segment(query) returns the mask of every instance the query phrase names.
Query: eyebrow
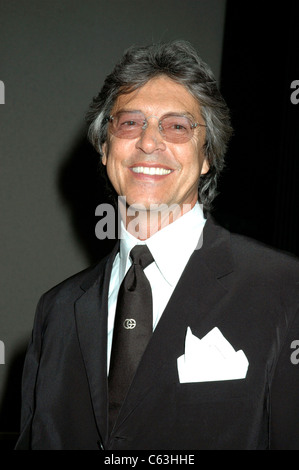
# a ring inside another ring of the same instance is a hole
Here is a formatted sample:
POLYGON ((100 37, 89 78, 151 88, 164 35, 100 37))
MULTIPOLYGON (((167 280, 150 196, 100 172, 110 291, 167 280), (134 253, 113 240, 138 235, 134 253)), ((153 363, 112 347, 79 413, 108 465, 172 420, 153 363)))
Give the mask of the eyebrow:
MULTIPOLYGON (((189 118, 195 122, 196 122, 196 119, 190 112, 186 111, 170 111, 165 113, 160 117, 163 117, 169 115, 173 115, 184 116, 188 118, 189 118)), ((141 113, 142 114, 146 117, 145 113, 141 110, 137 109, 128 109, 124 108, 119 110, 114 114, 117 114, 123 112, 141 113)))

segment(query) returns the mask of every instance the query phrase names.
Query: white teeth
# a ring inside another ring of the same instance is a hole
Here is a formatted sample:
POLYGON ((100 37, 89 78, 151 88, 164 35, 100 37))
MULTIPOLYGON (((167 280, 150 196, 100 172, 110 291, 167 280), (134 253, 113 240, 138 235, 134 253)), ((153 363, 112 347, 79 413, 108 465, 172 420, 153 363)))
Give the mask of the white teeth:
POLYGON ((170 173, 172 171, 167 169, 162 168, 148 167, 133 167, 132 170, 133 172, 138 173, 142 173, 148 175, 166 175, 170 173))

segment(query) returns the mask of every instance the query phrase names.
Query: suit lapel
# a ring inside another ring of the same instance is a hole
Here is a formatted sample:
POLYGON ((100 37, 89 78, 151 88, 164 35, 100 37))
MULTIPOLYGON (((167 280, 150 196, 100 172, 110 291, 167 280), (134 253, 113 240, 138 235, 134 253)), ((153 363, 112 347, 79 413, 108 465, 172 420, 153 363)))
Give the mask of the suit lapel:
POLYGON ((109 284, 112 267, 115 256, 119 248, 119 243, 117 243, 110 256, 104 259, 98 267, 95 274, 85 281, 81 287, 85 293, 75 302, 75 316, 76 320, 78 337, 89 384, 92 403, 99 433, 104 443, 107 430, 107 325, 109 284))
POLYGON ((176 359, 184 353, 186 329, 188 325, 197 336, 202 337, 214 327, 220 315, 224 314, 221 303, 229 288, 229 274, 233 272, 229 232, 215 224, 213 220, 209 219, 206 224, 203 235, 203 245, 201 249, 194 251, 155 330, 148 346, 145 352, 120 413, 116 426, 120 425, 133 410, 139 405, 146 394, 153 388, 164 382, 178 382, 177 366, 176 359))

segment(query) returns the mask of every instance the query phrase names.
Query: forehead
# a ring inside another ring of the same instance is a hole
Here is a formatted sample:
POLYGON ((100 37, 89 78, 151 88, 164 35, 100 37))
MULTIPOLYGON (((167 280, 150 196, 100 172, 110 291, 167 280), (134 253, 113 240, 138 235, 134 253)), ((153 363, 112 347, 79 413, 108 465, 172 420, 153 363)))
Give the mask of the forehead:
POLYGON ((190 113, 196 118, 200 118, 200 107, 198 102, 194 97, 184 86, 165 76, 161 76, 149 80, 145 85, 130 93, 119 95, 113 107, 112 113, 113 113, 123 110, 138 110, 142 111, 146 114, 155 115, 160 115, 169 112, 190 113))

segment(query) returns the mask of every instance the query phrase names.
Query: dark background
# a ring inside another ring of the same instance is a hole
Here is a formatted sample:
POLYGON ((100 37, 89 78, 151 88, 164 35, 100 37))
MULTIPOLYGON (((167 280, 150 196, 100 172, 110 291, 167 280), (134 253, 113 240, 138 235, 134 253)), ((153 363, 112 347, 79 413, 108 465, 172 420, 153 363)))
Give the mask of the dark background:
POLYGON ((291 82, 299 78, 299 40, 296 22, 299 11, 295 1, 261 7, 261 2, 213 1, 190 0, 185 2, 174 0, 148 2, 142 1, 69 1, 7 1, 0 3, 1 63, 0 78, 6 84, 6 104, 1 107, 1 161, 5 161, 1 198, 4 239, 2 243, 4 282, 1 311, 0 338, 6 344, 6 365, 0 365, 1 390, 0 401, 0 448, 9 449, 13 447, 19 426, 21 370, 33 320, 35 306, 40 295, 55 284, 104 256, 112 244, 97 240, 94 234, 96 206, 106 199, 97 175, 97 155, 86 141, 84 115, 91 97, 98 92, 103 80, 125 48, 134 43, 145 44, 154 41, 182 38, 190 41, 214 71, 231 112, 235 133, 230 145, 213 212, 214 216, 229 229, 255 238, 280 249, 299 255, 298 180, 299 135, 298 130, 299 107, 291 103, 291 82))
POLYGON ((232 120, 235 134, 232 140, 227 157, 227 166, 222 176, 219 186, 220 194, 215 202, 215 216, 231 230, 248 235, 280 249, 299 255, 299 105, 292 104, 290 98, 292 92, 291 83, 299 78, 299 2, 270 3, 266 2, 240 2, 229 0, 227 4, 221 75, 221 86, 222 92, 231 110, 232 120))

